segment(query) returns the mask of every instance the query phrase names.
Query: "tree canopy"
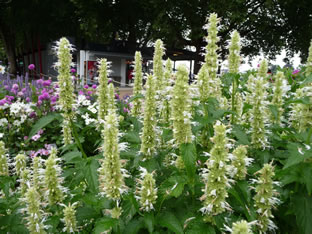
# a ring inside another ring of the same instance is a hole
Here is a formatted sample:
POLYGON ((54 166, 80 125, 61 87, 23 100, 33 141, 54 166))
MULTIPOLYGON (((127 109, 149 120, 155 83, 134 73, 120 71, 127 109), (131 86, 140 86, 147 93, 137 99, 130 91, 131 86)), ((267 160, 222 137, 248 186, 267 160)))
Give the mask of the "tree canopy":
POLYGON ((136 48, 145 46, 158 38, 162 39, 167 47, 179 49, 190 47, 195 48, 197 54, 196 61, 202 61, 201 53, 205 43, 203 38, 207 32, 202 28, 206 23, 207 18, 212 12, 216 12, 221 19, 219 34, 220 38, 220 59, 226 59, 228 40, 232 31, 237 30, 243 38, 242 54, 252 56, 257 55, 262 52, 271 58, 283 49, 287 50, 290 55, 301 50, 302 59, 306 58, 309 45, 312 34, 312 5, 304 0, 207 0, 182 1, 172 0, 53 0, 40 1, 36 0, 25 1, 19 0, 2 0, 0 7, 0 34, 10 62, 14 63, 16 55, 23 51, 30 51, 35 41, 39 39, 43 43, 55 40, 61 36, 74 36, 78 41, 82 39, 100 43, 109 43, 116 40, 124 40, 129 47, 136 48))

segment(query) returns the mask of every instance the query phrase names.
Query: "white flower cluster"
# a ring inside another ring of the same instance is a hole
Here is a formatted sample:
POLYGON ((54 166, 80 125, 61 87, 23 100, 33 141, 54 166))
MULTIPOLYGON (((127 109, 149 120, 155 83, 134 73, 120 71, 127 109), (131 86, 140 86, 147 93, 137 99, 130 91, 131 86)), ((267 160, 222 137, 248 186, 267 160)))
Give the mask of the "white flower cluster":
POLYGON ((13 125, 18 126, 26 121, 30 113, 34 111, 32 108, 35 105, 32 103, 24 103, 20 101, 19 101, 12 103, 10 106, 10 115, 15 118, 13 125))

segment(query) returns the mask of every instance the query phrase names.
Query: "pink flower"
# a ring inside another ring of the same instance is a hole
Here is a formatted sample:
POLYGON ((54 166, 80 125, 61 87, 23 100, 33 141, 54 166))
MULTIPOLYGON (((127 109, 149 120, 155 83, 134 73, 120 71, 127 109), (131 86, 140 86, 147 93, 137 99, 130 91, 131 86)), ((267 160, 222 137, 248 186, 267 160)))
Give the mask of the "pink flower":
POLYGON ((88 89, 90 87, 87 85, 88 84, 84 85, 84 89, 88 89))
POLYGON ((40 135, 45 131, 42 129, 41 129, 36 133, 40 135))
POLYGON ((30 98, 28 96, 26 99, 26 102, 30 102, 30 98))
POLYGON ((34 70, 35 69, 35 65, 34 64, 30 64, 28 67, 29 70, 34 70))
POLYGON ((92 87, 94 89, 98 88, 97 87, 97 85, 93 84, 92 87))
POLYGON ((112 81, 112 79, 109 79, 108 82, 109 85, 112 81))
POLYGON ((6 99, 1 99, 0 102, 0 106, 2 106, 6 103, 7 103, 6 99))
POLYGON ((43 81, 43 86, 50 86, 52 82, 51 80, 47 80, 43 81))
POLYGON ((40 79, 36 81, 37 84, 42 85, 43 83, 43 79, 40 79))
POLYGON ((16 94, 20 97, 21 97, 25 94, 23 92, 19 92, 16 94))
POLYGON ((76 71, 73 67, 70 71, 72 72, 70 73, 76 73, 76 71))
POLYGON ((94 93, 91 91, 87 91, 88 96, 89 95, 92 95, 94 93))
POLYGON ((30 151, 29 155, 32 159, 33 158, 37 156, 37 153, 34 151, 30 151))
POLYGON ((28 140, 28 136, 24 136, 24 139, 25 141, 28 140))
POLYGON ((37 141, 40 137, 40 136, 41 135, 37 134, 35 135, 31 138, 33 141, 37 141))
POLYGON ((16 83, 12 85, 12 89, 14 90, 18 90, 19 88, 18 83, 17 85, 16 83))
POLYGON ((294 75, 298 74, 300 71, 301 70, 296 69, 291 73, 294 75))
POLYGON ((80 95, 84 95, 84 93, 81 89, 78 93, 80 95))

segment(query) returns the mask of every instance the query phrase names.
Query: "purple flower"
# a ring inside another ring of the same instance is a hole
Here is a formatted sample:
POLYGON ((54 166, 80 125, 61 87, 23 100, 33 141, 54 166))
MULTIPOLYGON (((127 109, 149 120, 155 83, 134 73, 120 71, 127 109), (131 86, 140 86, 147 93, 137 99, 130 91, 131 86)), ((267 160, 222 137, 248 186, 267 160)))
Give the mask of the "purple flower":
POLYGON ((10 87, 7 85, 6 85, 3 87, 7 90, 10 90, 10 87))
POLYGON ((36 112, 31 112, 29 116, 31 118, 35 118, 36 116, 36 112))
POLYGON ((76 73, 76 71, 73 67, 70 71, 72 72, 70 73, 76 73))
POLYGON ((55 104, 57 101, 57 97, 56 96, 52 96, 51 99, 51 104, 55 104))
POLYGON ((21 97, 25 94, 23 92, 19 92, 16 94, 20 97, 21 97))
POLYGON ((129 109, 127 108, 123 108, 123 111, 127 113, 129 112, 129 109))
POLYGON ((39 106, 43 103, 41 102, 43 101, 39 100, 38 99, 37 106, 39 106))
POLYGON ((18 83, 17 85, 16 83, 12 85, 12 89, 14 90, 18 90, 19 88, 18 83))
POLYGON ((109 79, 108 82, 109 85, 112 81, 112 79, 109 79))
POLYGON ((41 94, 38 98, 40 101, 46 100, 50 98, 50 95, 46 92, 45 92, 41 94))
POLYGON ((33 158, 37 156, 37 153, 34 151, 30 151, 29 155, 32 159, 33 158))
POLYGON ((40 135, 44 132, 42 129, 41 129, 36 133, 40 135))
POLYGON ((89 95, 92 95, 93 93, 93 92, 89 90, 90 91, 87 91, 88 96, 89 95))
POLYGON ((8 101, 5 99, 1 99, 0 102, 0 106, 2 106, 8 101))
POLYGON ((97 87, 96 83, 95 85, 94 83, 92 86, 93 89, 96 89, 97 87))
POLYGON ((35 65, 34 64, 30 64, 28 67, 29 70, 34 70, 35 69, 35 65))
POLYGON ((44 80, 42 84, 44 85, 42 86, 50 86, 52 81, 50 80, 46 80, 45 81, 44 80))
POLYGON ((24 137, 25 142, 28 138, 28 136, 24 136, 24 137))
POLYGON ((33 141, 37 141, 40 137, 41 136, 37 134, 35 135, 31 138, 33 141))
POLYGON ((119 100, 119 98, 120 98, 118 94, 116 92, 115 97, 115 99, 119 100))
POLYGON ((300 71, 301 70, 296 69, 291 73, 294 75, 298 74, 300 71))
POLYGON ((43 79, 40 79, 35 82, 39 85, 42 85, 43 83, 43 79))
POLYGON ((84 89, 88 89, 90 87, 87 85, 88 84, 84 85, 84 89))
POLYGON ((23 88, 21 91, 25 93, 26 92, 26 88, 23 88))
POLYGON ((29 97, 27 97, 26 100, 26 102, 30 102, 31 101, 29 97))
POLYGON ((80 95, 84 95, 84 93, 81 89, 78 93, 80 95))

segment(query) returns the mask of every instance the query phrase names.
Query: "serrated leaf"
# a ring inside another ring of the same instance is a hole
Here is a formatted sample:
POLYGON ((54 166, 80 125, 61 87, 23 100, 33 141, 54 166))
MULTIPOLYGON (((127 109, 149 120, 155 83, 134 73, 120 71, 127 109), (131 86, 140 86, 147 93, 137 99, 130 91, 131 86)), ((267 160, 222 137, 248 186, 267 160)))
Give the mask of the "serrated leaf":
POLYGON ((233 133, 236 138, 237 136, 238 142, 238 144, 249 145, 250 143, 248 139, 248 138, 247 134, 243 131, 241 127, 237 126, 234 126, 232 132, 233 133))
POLYGON ((306 150, 305 147, 295 143, 289 143, 287 147, 289 152, 289 156, 283 169, 299 164, 299 163, 304 161, 304 160, 312 157, 312 153, 311 150, 306 150))
POLYGON ((312 197, 305 194, 306 195, 301 194, 303 195, 298 195, 293 197, 292 202, 293 200, 293 208, 296 216, 296 220, 298 225, 302 231, 301 233, 307 234, 311 234, 312 232, 312 221, 311 223, 312 217, 312 197))
POLYGON ((36 134, 39 130, 43 128, 49 124, 53 121, 57 119, 61 119, 62 118, 60 114, 56 113, 51 113, 39 119, 36 123, 32 128, 29 134, 29 139, 36 134))
POLYGON ((169 211, 161 213, 158 217, 158 222, 162 227, 166 227, 167 228, 171 231, 177 234, 181 233, 182 234, 183 234, 183 229, 181 224, 179 220, 172 212, 167 212, 169 211))
POLYGON ((78 160, 82 159, 82 153, 78 151, 72 151, 70 152, 69 152, 63 155, 62 158, 64 160, 68 163, 73 163, 71 162, 80 161, 78 160))
POLYGON ((142 217, 138 218, 140 219, 135 219, 131 220, 125 228, 124 234, 136 234, 138 233, 140 229, 144 227, 144 222, 142 217))
POLYGON ((86 166, 84 170, 85 174, 85 177, 87 181, 90 191, 97 193, 98 191, 98 186, 99 184, 98 179, 98 175, 97 171, 99 167, 99 164, 97 160, 93 158, 87 158, 90 159, 86 166))
POLYGON ((148 229, 149 233, 153 233, 155 222, 155 220, 154 213, 152 212, 148 213, 145 213, 144 218, 145 227, 148 229))
POLYGON ((194 179, 196 171, 196 161, 197 157, 196 153, 196 149, 194 145, 195 144, 189 143, 183 143, 185 144, 181 144, 180 149, 181 156, 183 160, 188 177, 191 180, 189 181, 194 181, 194 179))
POLYGON ((176 198, 180 196, 182 193, 184 189, 184 187, 187 183, 186 177, 175 175, 177 176, 172 176, 167 179, 167 180, 163 182, 160 188, 160 191, 164 194, 166 194, 170 196, 176 197, 176 198))
POLYGON ((119 220, 108 217, 103 217, 105 218, 101 218, 96 221, 94 230, 92 231, 96 234, 100 234, 105 233, 103 232, 111 229, 118 224, 118 221, 119 220))

